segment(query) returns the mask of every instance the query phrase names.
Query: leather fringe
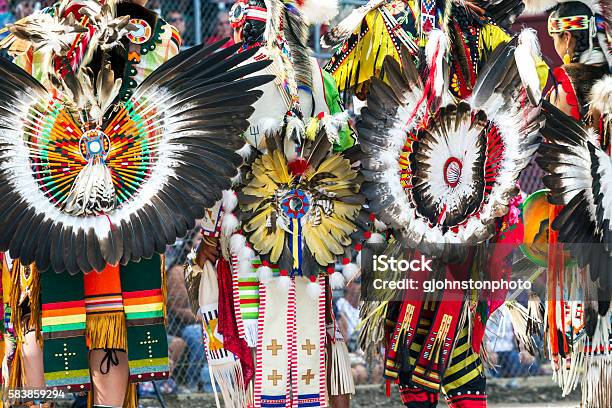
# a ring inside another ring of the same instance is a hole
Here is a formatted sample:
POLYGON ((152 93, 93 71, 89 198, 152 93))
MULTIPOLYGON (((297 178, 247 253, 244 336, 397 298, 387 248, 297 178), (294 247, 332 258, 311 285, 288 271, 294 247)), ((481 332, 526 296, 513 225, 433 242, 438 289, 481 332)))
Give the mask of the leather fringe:
POLYGON ((125 315, 123 312, 115 312, 113 313, 86 315, 86 333, 89 349, 114 349, 127 350, 127 329, 125 315))
POLYGON ((330 395, 334 396, 350 394, 355 395, 355 387, 353 379, 349 354, 346 344, 342 341, 331 342, 329 350, 330 350, 327 360, 327 366, 330 367, 329 386, 330 395))

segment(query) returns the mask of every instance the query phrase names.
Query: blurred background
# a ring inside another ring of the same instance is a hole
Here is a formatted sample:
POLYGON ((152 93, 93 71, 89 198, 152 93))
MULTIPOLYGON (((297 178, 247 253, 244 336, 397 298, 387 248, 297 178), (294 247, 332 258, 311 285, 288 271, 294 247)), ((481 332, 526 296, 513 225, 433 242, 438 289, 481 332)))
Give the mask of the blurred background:
MULTIPOLYGON (((168 282, 168 335, 169 351, 172 367, 171 380, 158 383, 162 394, 180 396, 212 392, 209 374, 202 343, 202 330, 187 302, 186 290, 183 278, 183 265, 191 248, 198 243, 199 235, 194 233, 167 250, 168 282)), ((491 319, 487 328, 486 347, 493 365, 489 370, 489 377, 502 379, 496 383, 499 389, 513 390, 526 384, 525 377, 544 376, 549 379, 551 371, 546 359, 541 356, 533 357, 519 349, 506 308, 501 308, 491 319)), ((168 22, 176 27, 182 36, 184 49, 202 43, 210 43, 226 37, 231 37, 231 27, 228 20, 228 13, 234 1, 228 0, 149 0, 147 7, 154 10, 168 22)), ((350 350, 353 373, 356 384, 365 386, 383 383, 381 361, 368 362, 358 346, 359 320, 358 308, 360 291, 359 282, 355 282, 344 290, 334 294, 334 306, 337 318, 350 350)), ((0 0, 0 27, 53 4, 50 0, 35 1, 25 0, 0 0)), ((524 27, 531 27, 537 29, 545 58, 551 68, 561 64, 555 52, 547 32, 545 15, 522 17, 514 26, 517 31, 524 27)), ((541 188, 541 174, 537 166, 531 165, 520 180, 523 193, 528 194, 541 188)), ((311 44, 314 54, 323 64, 331 54, 331 50, 321 49, 318 39, 328 27, 318 26, 312 29, 311 44)), ((336 20, 341 20, 354 8, 367 2, 363 0, 340 0, 342 10, 336 20)), ((154 396, 154 384, 146 383, 139 388, 142 396, 154 396)))

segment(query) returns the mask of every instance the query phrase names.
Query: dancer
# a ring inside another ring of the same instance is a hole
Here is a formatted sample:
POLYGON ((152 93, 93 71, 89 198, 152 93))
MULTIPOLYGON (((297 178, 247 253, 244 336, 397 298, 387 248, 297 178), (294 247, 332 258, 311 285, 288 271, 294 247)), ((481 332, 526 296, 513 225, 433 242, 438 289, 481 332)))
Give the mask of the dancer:
POLYGON ((544 100, 542 108, 545 126, 541 131, 547 142, 541 147, 538 163, 547 174, 543 183, 549 188, 548 199, 550 206, 548 225, 548 266, 546 329, 548 349, 552 363, 554 376, 566 396, 581 382, 583 407, 608 407, 612 405, 609 387, 612 364, 610 289, 612 265, 610 255, 610 215, 612 191, 612 165, 610 157, 610 136, 612 132, 612 64, 610 20, 604 2, 590 1, 567 1, 555 6, 548 20, 549 33, 553 39, 556 51, 563 60, 563 65, 554 70, 557 87, 551 92, 550 103, 544 100))
POLYGON ((233 192, 228 192, 222 202, 220 235, 222 257, 217 260, 214 240, 205 239, 197 257, 205 268, 194 267, 188 276, 201 274, 200 293, 206 294, 206 287, 219 287, 219 296, 199 301, 206 329, 211 370, 227 406, 243 406, 244 401, 256 407, 309 405, 314 406, 347 406, 349 396, 354 390, 346 347, 335 325, 331 305, 331 288, 340 287, 352 279, 358 268, 352 261, 355 249, 370 236, 370 219, 361 209, 363 198, 358 194, 360 181, 355 164, 343 152, 354 144, 353 133, 347 123, 333 78, 322 70, 309 54, 307 40, 309 24, 330 19, 328 9, 333 2, 291 2, 251 0, 237 2, 230 13, 236 41, 244 41, 244 50, 259 45, 263 46, 253 59, 273 61, 266 71, 277 76, 275 81, 262 87, 263 97, 255 106, 245 138, 252 148, 247 153, 248 158, 233 192), (234 355, 216 365, 220 346, 234 355), (252 391, 240 397, 237 389, 247 387, 252 376, 252 391), (345 275, 333 267, 337 261, 344 264, 345 275), (205 261, 216 262, 216 275, 211 272, 211 265, 205 261), (253 365, 249 348, 255 349, 255 360, 253 365), (212 275, 205 284, 203 277, 212 275))
POLYGON ((270 75, 239 79, 266 66, 266 62, 242 65, 253 53, 231 56, 240 46, 218 51, 222 44, 193 48, 177 57, 181 41, 175 29, 145 7, 143 1, 135 3, 65 0, 46 10, 26 18, 9 27, 10 34, 3 43, 18 64, 0 63, 1 76, 9 78, 0 89, 0 109, 3 113, 0 134, 1 155, 0 178, 6 200, 0 209, 2 227, 0 250, 9 251, 13 260, 10 301, 11 321, 18 340, 8 383, 9 388, 59 388, 71 392, 91 390, 89 405, 104 407, 137 406, 133 383, 168 377, 168 364, 165 320, 165 269, 162 254, 167 246, 186 233, 230 184, 242 160, 234 151, 244 145, 240 137, 260 93, 252 90, 271 79, 270 75))
MULTIPOLYGON (((423 62, 422 50, 428 42, 429 34, 436 29, 444 30, 450 40, 449 51, 450 57, 449 88, 455 97, 462 99, 470 95, 483 62, 499 44, 509 41, 510 37, 507 31, 524 8, 523 1, 453 1, 371 0, 365 5, 354 10, 351 14, 322 37, 321 42, 324 47, 334 48, 335 52, 325 67, 334 77, 341 91, 347 91, 361 99, 365 99, 371 79, 380 75, 384 61, 388 55, 400 63, 402 47, 406 47, 410 56, 417 65, 423 62)), ((539 61, 542 80, 546 82, 546 67, 539 61)))
MULTIPOLYGON (((367 182, 363 188, 371 210, 389 226, 393 236, 387 252, 397 257, 418 257, 423 254, 434 259, 435 272, 408 275, 419 282, 429 279, 456 281, 472 279, 499 280, 509 278, 510 268, 508 256, 522 239, 522 228, 519 218, 516 179, 537 147, 535 112, 529 108, 529 99, 538 99, 547 77, 533 33, 526 32, 513 41, 502 27, 508 27, 525 6, 520 2, 455 2, 373 1, 356 11, 323 38, 323 43, 332 45, 344 41, 326 68, 332 72, 345 92, 367 100, 358 129, 359 143, 367 158, 362 161, 367 182), (504 146, 504 155, 475 154, 477 150, 486 146, 500 153, 493 145, 504 146), (473 138, 483 134, 496 135, 480 142, 473 138), (525 62, 518 66, 514 62, 515 56, 525 62), (518 112, 524 106, 525 118, 519 117, 518 112)), ((398 300, 396 291, 372 292, 362 307, 362 315, 366 322, 361 338, 362 348, 376 351, 382 343, 386 349, 385 376, 389 382, 398 382, 403 402, 410 407, 436 406, 441 389, 452 407, 486 405, 484 370, 479 355, 487 317, 504 301, 505 293, 448 292, 424 295, 421 290, 403 292, 398 300), (384 319, 388 330, 381 330, 384 319)), ((366 292, 377 275, 369 271, 361 275, 366 292)), ((399 272, 393 279, 404 278, 399 272)))

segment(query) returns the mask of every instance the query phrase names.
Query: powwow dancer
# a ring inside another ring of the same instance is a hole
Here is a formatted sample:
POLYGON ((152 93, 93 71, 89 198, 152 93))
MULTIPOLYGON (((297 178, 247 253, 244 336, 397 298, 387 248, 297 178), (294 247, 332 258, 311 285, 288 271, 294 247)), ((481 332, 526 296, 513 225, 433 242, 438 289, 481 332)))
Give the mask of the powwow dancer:
MULTIPOLYGON (((538 74, 543 68, 533 33, 526 32, 513 40, 499 25, 507 27, 524 8, 521 2, 442 2, 372 1, 334 28, 323 40, 327 45, 344 41, 327 66, 344 90, 367 100, 358 129, 359 143, 366 157, 362 162, 366 182, 363 188, 371 211, 391 228, 394 238, 386 252, 398 257, 426 255, 435 259, 435 272, 430 276, 425 272, 408 276, 419 281, 432 278, 450 281, 474 279, 507 280, 511 271, 507 257, 522 239, 522 227, 519 222, 516 179, 537 148, 537 111, 529 106, 528 94, 537 99, 546 76, 538 74), (518 68, 514 57, 525 62, 518 68)), ((363 349, 377 349, 381 343, 386 346, 385 378, 399 383, 402 400, 409 407, 436 406, 440 389, 451 406, 486 406, 484 370, 479 356, 487 317, 504 301, 505 293, 447 291, 424 295, 422 291, 404 292, 397 303, 392 301, 397 294, 392 291, 362 304, 362 315, 366 322, 361 339, 363 349)), ((361 277, 365 288, 377 275, 365 272, 361 277)))
MULTIPOLYGON (((215 354, 208 352, 214 378, 220 380, 226 406, 239 406, 243 400, 256 407, 279 406, 336 406, 341 403, 348 404, 348 396, 354 390, 346 347, 335 328, 330 301, 332 289, 353 278, 359 267, 351 261, 352 250, 359 249, 362 242, 377 237, 369 231, 372 223, 362 209, 363 198, 358 194, 360 181, 354 164, 342 152, 355 143, 333 80, 310 56, 307 44, 308 24, 329 19, 329 13, 323 13, 333 2, 290 2, 252 0, 236 2, 230 14, 236 40, 244 40, 246 49, 261 44, 263 48, 252 58, 273 61, 267 70, 277 76, 275 81, 262 87, 265 96, 257 103, 245 136, 251 147, 240 179, 232 192, 225 194, 222 208, 221 247, 223 256, 216 264, 216 283, 200 280, 201 293, 206 294, 206 287, 219 287, 219 295, 209 307, 199 298, 207 333, 218 331, 209 337, 209 351, 222 345, 242 362, 243 388, 248 386, 249 351, 243 351, 246 346, 256 349, 251 391, 238 400, 234 398, 238 376, 228 383, 215 372, 215 354), (342 261, 344 274, 334 268, 336 261, 342 261), (221 302, 232 294, 233 306, 221 302)), ((214 241, 206 239, 200 249, 200 260, 215 261, 214 241)), ((190 282, 193 275, 211 276, 209 263, 202 272, 194 266, 188 276, 190 282)))
POLYGON ((538 164, 548 175, 544 177, 544 184, 548 188, 549 216, 546 221, 548 226, 547 293, 545 322, 547 345, 553 368, 553 374, 566 396, 581 382, 583 407, 611 407, 610 380, 612 369, 610 290, 612 268, 610 240, 611 235, 610 222, 612 207, 612 163, 610 157, 610 136, 612 132, 612 60, 610 15, 605 2, 591 1, 564 1, 560 2, 534 2, 531 12, 553 8, 548 21, 548 29, 563 65, 553 70, 557 86, 550 94, 550 102, 542 101, 542 115, 546 123, 541 132, 547 142, 541 146, 538 164))
POLYGON ((245 144, 239 136, 247 127, 253 104, 261 94, 253 89, 272 79, 269 75, 243 78, 266 66, 267 62, 243 64, 254 52, 233 55, 240 45, 218 51, 222 44, 195 47, 176 57, 181 41, 175 29, 143 6, 145 1, 130 3, 65 0, 46 10, 26 18, 9 27, 10 35, 3 43, 18 63, 0 62, 0 76, 10 79, 0 85, 0 151, 0 182, 4 200, 0 206, 0 250, 9 251, 13 261, 10 302, 11 320, 18 341, 7 386, 11 388, 57 388, 72 392, 91 390, 89 405, 102 407, 137 406, 133 383, 168 377, 167 336, 164 328, 165 308, 164 249, 187 232, 229 185, 243 159, 233 151, 245 144))

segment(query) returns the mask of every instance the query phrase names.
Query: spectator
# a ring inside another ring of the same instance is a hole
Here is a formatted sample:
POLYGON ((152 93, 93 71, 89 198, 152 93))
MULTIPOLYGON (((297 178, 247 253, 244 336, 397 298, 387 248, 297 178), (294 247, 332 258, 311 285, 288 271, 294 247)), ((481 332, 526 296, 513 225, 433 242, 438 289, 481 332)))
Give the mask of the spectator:
POLYGON ((182 13, 177 10, 172 10, 167 15, 167 22, 175 27, 179 33, 184 44, 187 44, 186 37, 186 28, 185 19, 182 13))
POLYGON ((353 352, 357 351, 358 335, 357 327, 359 324, 359 298, 361 285, 355 281, 345 287, 344 297, 339 298, 336 303, 338 313, 337 316, 339 328, 347 344, 349 351, 353 352))
POLYGON ((215 29, 212 35, 206 40, 206 44, 211 44, 225 38, 230 38, 229 42, 222 47, 224 48, 229 47, 234 43, 232 37, 232 29, 229 20, 229 16, 228 12, 224 11, 220 11, 217 15, 217 19, 215 29))
MULTIPOLYGON (((512 324, 507 307, 504 305, 490 318, 487 324, 487 349, 489 352, 489 359, 495 368, 492 374, 495 377, 519 377, 537 374, 539 367, 536 359, 525 351, 519 351, 512 324)), ((512 381, 509 385, 511 387, 515 385, 512 381)))
POLYGON ((184 280, 183 269, 180 265, 175 265, 168 270, 168 303, 169 333, 180 337, 185 341, 188 354, 188 365, 186 371, 186 386, 191 392, 199 391, 199 385, 202 384, 202 390, 206 392, 212 392, 212 387, 205 355, 203 341, 202 326, 197 320, 190 307, 188 301, 188 295, 184 280))
MULTIPOLYGON (((13 14, 10 12, 8 0, 0 0, 0 29, 5 27, 8 24, 12 24, 15 20, 13 14)), ((4 38, 9 34, 5 32, 6 33, 0 34, 0 39, 4 38)))
MULTIPOLYGON (((19 20, 32 14, 35 10, 35 3, 32 1, 27 0, 19 2, 15 8, 15 14, 16 20, 19 20)), ((0 0, 1 3, 2 0, 0 0)))

